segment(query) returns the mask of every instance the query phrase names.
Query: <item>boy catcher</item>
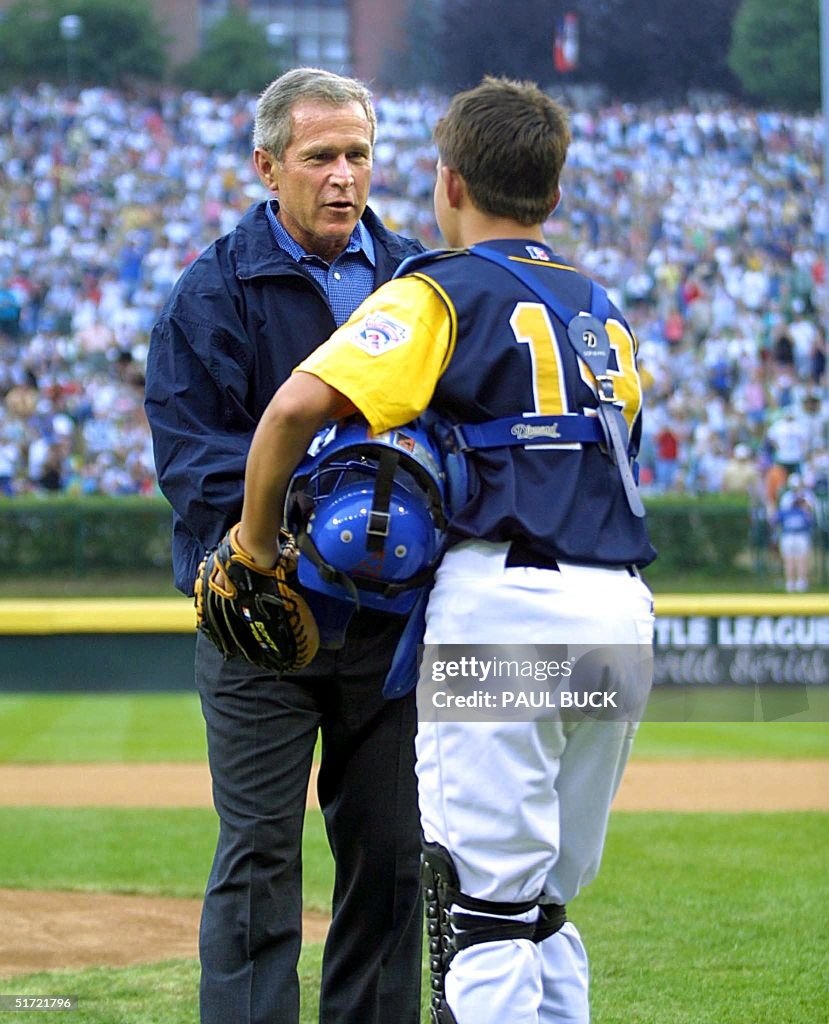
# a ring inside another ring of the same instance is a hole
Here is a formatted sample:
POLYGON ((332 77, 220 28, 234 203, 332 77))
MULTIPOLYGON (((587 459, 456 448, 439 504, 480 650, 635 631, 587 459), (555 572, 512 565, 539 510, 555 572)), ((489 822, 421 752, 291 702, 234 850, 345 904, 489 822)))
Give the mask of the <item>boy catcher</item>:
MULTIPOLYGON (((302 364, 274 396, 256 431, 248 459, 243 515, 233 539, 252 567, 266 575, 279 557, 280 514, 291 475, 323 423, 360 413, 374 435, 408 423, 426 412, 453 426, 456 446, 466 452, 467 483, 448 511, 446 546, 427 604, 425 644, 583 644, 624 652, 606 667, 605 683, 614 690, 637 672, 647 674, 653 627, 651 594, 637 573, 654 559, 631 466, 640 435, 642 395, 633 333, 604 291, 551 252, 541 228, 558 203, 560 176, 570 138, 565 111, 533 84, 489 78, 455 97, 434 132, 439 155, 434 200, 437 222, 450 249, 413 258, 302 364)), ((437 1024, 583 1024, 589 1020, 587 958, 580 936, 564 907, 598 871, 611 804, 629 754, 636 723, 584 717, 570 721, 420 721, 417 743, 419 800, 424 841, 424 881, 432 979, 432 1020, 437 1024)))

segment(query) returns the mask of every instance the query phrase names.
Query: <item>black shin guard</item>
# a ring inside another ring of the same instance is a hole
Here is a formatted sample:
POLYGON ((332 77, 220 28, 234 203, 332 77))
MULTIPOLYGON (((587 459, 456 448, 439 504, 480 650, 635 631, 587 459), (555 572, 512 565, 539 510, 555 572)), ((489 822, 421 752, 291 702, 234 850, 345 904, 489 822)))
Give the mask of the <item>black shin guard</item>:
POLYGON ((432 1024, 458 1024, 446 1002, 444 983, 450 962, 456 951, 450 917, 450 908, 458 891, 458 878, 449 853, 439 844, 423 843, 422 873, 429 955, 430 981, 430 1012, 432 1024))
POLYGON ((458 1024, 445 998, 445 978, 452 959, 458 951, 479 943, 524 938, 534 942, 540 942, 556 933, 566 921, 566 907, 555 904, 540 904, 534 899, 515 903, 491 901, 469 896, 460 890, 458 876, 449 852, 437 843, 423 843, 422 874, 426 915, 431 985, 431 1024, 458 1024), (523 922, 509 919, 515 915, 525 913, 539 906, 539 916, 535 922, 523 922), (474 913, 453 911, 452 906, 474 913))

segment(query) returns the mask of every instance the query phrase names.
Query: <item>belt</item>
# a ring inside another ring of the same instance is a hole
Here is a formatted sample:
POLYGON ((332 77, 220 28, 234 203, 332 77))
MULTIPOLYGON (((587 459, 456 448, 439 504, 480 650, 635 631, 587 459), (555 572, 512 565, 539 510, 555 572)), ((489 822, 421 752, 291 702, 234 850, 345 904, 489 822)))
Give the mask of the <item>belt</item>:
MULTIPOLYGON (((505 568, 518 567, 531 567, 555 571, 560 571, 559 561, 553 556, 534 548, 521 538, 511 541, 505 562, 505 568)), ((566 565, 577 565, 595 568, 616 569, 624 569, 632 576, 639 576, 638 569, 633 564, 617 565, 600 564, 568 559, 561 562, 566 565)))

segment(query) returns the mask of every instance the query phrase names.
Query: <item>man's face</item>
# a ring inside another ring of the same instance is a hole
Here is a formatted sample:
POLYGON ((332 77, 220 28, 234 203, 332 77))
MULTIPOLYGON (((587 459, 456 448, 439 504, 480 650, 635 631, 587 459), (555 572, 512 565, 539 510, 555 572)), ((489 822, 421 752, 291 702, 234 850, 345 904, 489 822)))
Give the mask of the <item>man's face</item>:
POLYGON ((292 136, 280 162, 262 150, 256 150, 254 160, 262 182, 278 195, 280 221, 289 233, 307 252, 315 254, 330 262, 344 249, 367 203, 372 166, 371 127, 363 107, 358 102, 336 105, 314 100, 300 100, 294 105, 292 113, 292 136))

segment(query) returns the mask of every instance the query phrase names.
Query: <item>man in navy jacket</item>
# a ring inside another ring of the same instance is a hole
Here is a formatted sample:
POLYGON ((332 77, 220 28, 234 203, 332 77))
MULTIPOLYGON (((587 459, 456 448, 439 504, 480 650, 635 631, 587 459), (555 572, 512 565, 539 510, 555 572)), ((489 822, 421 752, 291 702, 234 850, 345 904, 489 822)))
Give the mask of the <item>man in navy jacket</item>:
MULTIPOLYGON (((197 636, 195 672, 206 723, 214 802, 222 825, 205 897, 200 933, 202 1024, 298 1024, 299 988, 296 968, 301 942, 301 836, 309 774, 318 733, 323 740, 317 790, 336 867, 332 920, 322 961, 321 1024, 376 1024, 390 1020, 413 1024, 419 1020, 420 953, 419 832, 413 759, 414 697, 385 702, 380 691, 402 624, 396 616, 365 610, 353 616, 344 648, 321 651, 307 670, 279 679, 237 657, 225 662, 205 637, 197 636)), ((391 233, 367 206, 376 120, 369 93, 361 83, 316 69, 299 68, 285 74, 266 89, 257 103, 253 159, 260 179, 275 197, 250 208, 233 231, 215 242, 181 275, 152 332, 147 371, 146 400, 160 486, 174 509, 173 560, 176 587, 190 596, 200 559, 241 516, 246 455, 259 417, 275 391, 296 365, 333 332, 375 288, 389 279, 402 259, 423 249, 418 242, 391 233)))

